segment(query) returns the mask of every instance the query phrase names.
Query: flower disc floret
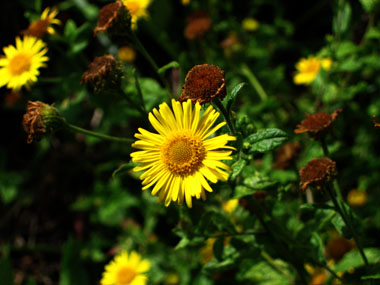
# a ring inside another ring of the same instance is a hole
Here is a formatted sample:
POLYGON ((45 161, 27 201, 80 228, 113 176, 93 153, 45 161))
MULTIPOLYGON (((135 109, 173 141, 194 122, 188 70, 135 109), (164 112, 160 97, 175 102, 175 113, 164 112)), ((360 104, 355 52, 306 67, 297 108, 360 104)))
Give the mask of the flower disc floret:
POLYGON ((235 137, 225 134, 218 136, 211 137, 216 131, 226 124, 225 122, 220 123, 213 127, 219 115, 210 105, 201 116, 201 106, 198 102, 193 106, 191 99, 181 103, 172 99, 172 111, 166 103, 159 105, 159 110, 155 109, 149 114, 149 119, 153 127, 159 133, 153 133, 140 128, 135 136, 138 140, 131 146, 141 150, 131 154, 132 161, 140 164, 133 171, 143 171, 140 177, 144 190, 153 187, 152 194, 158 195, 159 201, 165 201, 166 207, 173 201, 181 205, 185 199, 188 207, 192 207, 192 197, 206 199, 205 191, 212 192, 208 180, 215 184, 218 180, 226 181, 230 175, 226 171, 230 170, 229 166, 221 161, 232 159, 231 155, 233 147, 226 145, 229 141, 234 141, 235 137))

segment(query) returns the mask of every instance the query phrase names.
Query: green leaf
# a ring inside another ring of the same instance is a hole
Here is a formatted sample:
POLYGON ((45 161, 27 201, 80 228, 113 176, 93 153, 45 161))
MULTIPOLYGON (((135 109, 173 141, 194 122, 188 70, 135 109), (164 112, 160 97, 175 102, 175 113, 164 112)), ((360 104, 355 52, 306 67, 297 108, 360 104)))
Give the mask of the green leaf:
POLYGON ((269 128, 267 129, 263 129, 258 131, 258 132, 247 137, 244 141, 250 143, 249 152, 267 152, 273 150, 278 147, 282 144, 288 139, 287 134, 283 131, 279 129, 273 128, 269 128))
MULTIPOLYGON (((343 257, 335 267, 335 271, 338 272, 345 272, 352 268, 357 268, 363 266, 364 266, 364 262, 358 250, 354 250, 345 254, 343 257)), ((375 263, 379 261, 380 251, 380 249, 376 248, 367 248, 363 250, 366 256, 369 263, 375 263)))
POLYGON ((225 99, 227 103, 226 108, 227 112, 229 112, 235 100, 237 95, 240 91, 245 84, 246 86, 246 83, 244 82, 237 84, 227 96, 225 99))
POLYGON ((232 167, 232 172, 230 178, 232 180, 234 180, 241 172, 244 168, 247 163, 247 161, 243 159, 240 159, 234 163, 231 167, 232 167))
POLYGON ((233 194, 233 199, 239 199, 246 196, 251 195, 258 191, 260 189, 254 189, 246 186, 240 185, 239 185, 235 187, 234 196, 233 194))
POLYGON ((2 257, 4 258, 0 259, 0 276, 1 284, 4 285, 13 285, 13 279, 12 266, 8 258, 2 257))
POLYGON ((350 4, 346 1, 342 1, 342 5, 339 5, 338 10, 336 13, 337 15, 334 17, 333 22, 333 29, 334 33, 340 35, 344 33, 348 30, 349 24, 351 19, 352 11, 350 4))
POLYGON ((363 7, 365 11, 369 13, 374 12, 375 12, 374 10, 379 7, 380 1, 378 0, 359 0, 363 7))
POLYGON ((80 247, 79 242, 71 238, 69 238, 63 249, 63 257, 61 265, 61 269, 60 280, 59 285, 84 285, 89 284, 88 277, 83 265, 81 261, 80 252, 80 247))
POLYGON ((125 163, 118 167, 112 174, 112 178, 116 178, 118 176, 126 174, 129 170, 133 169, 136 165, 137 164, 132 163, 125 163))
POLYGON ((178 62, 177 61, 173 61, 165 65, 158 69, 158 73, 160 74, 164 74, 166 71, 167 70, 171 68, 179 68, 180 66, 178 62))
POLYGON ((374 279, 380 279, 380 273, 377 274, 364 276, 361 277, 361 280, 374 279))

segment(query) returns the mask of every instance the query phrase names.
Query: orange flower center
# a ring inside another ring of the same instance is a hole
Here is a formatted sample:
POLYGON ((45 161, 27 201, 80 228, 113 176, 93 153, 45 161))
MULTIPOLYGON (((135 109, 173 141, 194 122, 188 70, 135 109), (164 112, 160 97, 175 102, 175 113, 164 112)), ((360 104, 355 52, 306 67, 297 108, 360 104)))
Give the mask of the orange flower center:
POLYGON ((116 277, 117 283, 115 284, 120 285, 126 285, 131 283, 136 276, 137 274, 135 270, 133 268, 129 267, 122 267, 117 273, 117 279, 116 277))
POLYGON ((141 7, 138 1, 130 1, 126 3, 126 6, 128 10, 132 17, 138 14, 138 13, 141 8, 139 7, 141 7))
POLYGON ((205 149, 201 139, 197 137, 193 136, 182 135, 180 136, 176 136, 172 138, 167 140, 163 145, 161 149, 161 156, 162 160, 166 165, 168 170, 174 174, 183 176, 187 176, 195 172, 200 168, 205 157, 205 149))
POLYGON ((12 75, 15 76, 21 75, 23 73, 29 70, 31 65, 31 59, 28 55, 24 53, 19 53, 21 54, 18 54, 11 59, 9 65, 9 69, 12 75))

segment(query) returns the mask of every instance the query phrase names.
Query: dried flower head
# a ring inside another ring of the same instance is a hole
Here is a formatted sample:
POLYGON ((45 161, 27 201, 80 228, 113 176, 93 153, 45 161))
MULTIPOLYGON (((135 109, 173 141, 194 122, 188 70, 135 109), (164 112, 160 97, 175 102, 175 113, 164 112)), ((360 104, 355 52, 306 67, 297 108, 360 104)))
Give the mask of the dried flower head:
POLYGON ((242 50, 243 47, 240 40, 237 36, 235 32, 231 32, 220 44, 220 45, 223 49, 226 55, 226 56, 230 56, 234 54, 235 53, 237 53, 242 50))
POLYGON ((354 247, 354 243, 351 241, 343 237, 338 235, 334 235, 328 242, 326 248, 326 252, 327 258, 332 259, 336 262, 343 258, 342 257, 354 247))
POLYGON ((97 26, 94 30, 94 35, 96 36, 98 32, 102 33, 106 32, 111 35, 125 35, 129 33, 131 29, 131 16, 128 10, 125 6, 121 1, 117 0, 116 2, 109 3, 101 8, 98 15, 98 21, 97 26))
POLYGON ((42 136, 50 134, 63 127, 66 123, 64 118, 60 114, 58 110, 52 106, 39 101, 31 102, 33 101, 28 101, 27 111, 23 118, 23 125, 24 129, 28 134, 27 143, 40 140, 42 136))
POLYGON ((55 34, 55 30, 52 26, 53 24, 58 25, 62 24, 60 20, 55 18, 57 16, 58 12, 57 8, 53 7, 54 8, 47 7, 42 13, 40 19, 34 21, 29 25, 27 29, 21 32, 23 34, 33 36, 37 38, 41 38, 47 33, 52 35, 55 34))
POLYGON ((189 40, 202 39, 206 32, 210 29, 212 25, 212 21, 209 14, 206 12, 201 11, 197 11, 190 15, 187 19, 187 25, 184 32, 185 37, 189 40))
POLYGON ((122 74, 121 67, 112 55, 106 55, 99 57, 95 57, 95 59, 89 64, 88 71, 84 72, 82 77, 81 84, 87 84, 95 93, 99 93, 105 90, 113 88, 119 86, 121 80, 122 74))
POLYGON ((216 98, 223 99, 227 94, 226 90, 226 86, 224 76, 225 75, 224 71, 217 66, 213 65, 205 64, 200 65, 196 65, 187 73, 181 96, 180 96, 178 100, 182 102, 191 99, 194 104, 198 102, 202 104, 210 102, 216 98))
POLYGON ((380 123, 377 122, 376 115, 373 115, 374 125, 376 127, 380 127, 380 123))
POLYGON ((301 123, 297 125, 296 129, 294 130, 294 134, 309 133, 316 139, 320 137, 325 134, 325 131, 329 130, 330 127, 332 123, 338 116, 342 111, 343 110, 339 109, 334 111, 332 114, 324 113, 325 112, 315 113, 307 116, 301 123))
POLYGON ((282 146, 277 150, 275 158, 274 167, 276 169, 287 169, 297 156, 301 147, 301 146, 298 142, 294 142, 292 143, 288 143, 282 146))
POLYGON ((300 173, 299 171, 300 177, 300 189, 304 192, 308 186, 312 185, 318 188, 325 182, 335 178, 337 170, 336 169, 336 163, 328 158, 315 158, 309 162, 305 167, 301 168, 300 173))

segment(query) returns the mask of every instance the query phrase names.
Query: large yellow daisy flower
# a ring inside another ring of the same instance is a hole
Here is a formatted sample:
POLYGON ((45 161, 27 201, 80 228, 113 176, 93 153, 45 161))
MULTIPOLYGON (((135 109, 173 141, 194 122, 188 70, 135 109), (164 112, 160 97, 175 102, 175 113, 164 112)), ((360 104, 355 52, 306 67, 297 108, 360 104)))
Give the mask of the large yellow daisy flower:
POLYGON ((147 9, 151 1, 152 0, 122 0, 123 4, 125 5, 129 12, 131 16, 132 26, 132 28, 136 28, 136 24, 138 19, 141 17, 148 17, 147 9))
POLYGON ((322 59, 312 56, 307 57, 309 58, 305 58, 299 59, 301 60, 297 62, 296 67, 297 71, 294 77, 294 83, 297 84, 303 84, 307 85, 314 81, 321 68, 321 67, 326 70, 330 70, 332 62, 331 59, 327 58, 322 59))
POLYGON ((49 59, 45 55, 47 51, 45 43, 41 40, 34 37, 24 36, 22 41, 18 36, 16 39, 16 47, 11 45, 3 48, 5 57, 0 58, 0 87, 5 85, 9 88, 15 91, 19 91, 24 84, 28 89, 32 83, 37 81, 37 77, 39 74, 39 68, 45 66, 45 62, 49 59))
POLYGON ((158 133, 153 133, 140 128, 135 137, 139 139, 132 146, 141 150, 131 154, 133 162, 142 163, 133 169, 136 171, 145 171, 140 177, 143 186, 142 191, 153 186, 152 195, 158 194, 159 201, 165 201, 165 207, 174 201, 181 205, 185 199, 188 207, 192 207, 192 197, 206 199, 205 191, 213 192, 206 178, 214 184, 219 180, 226 181, 230 175, 223 170, 230 170, 229 166, 220 160, 231 160, 231 151, 224 149, 235 149, 225 144, 237 138, 226 134, 212 137, 215 132, 227 123, 221 123, 210 129, 220 115, 210 105, 201 117, 201 105, 197 103, 193 106, 190 99, 182 103, 172 100, 172 111, 166 103, 160 104, 158 112, 155 108, 149 115, 149 121, 158 133))
POLYGON ((105 271, 103 274, 100 284, 103 285, 145 285, 147 282, 147 277, 145 273, 150 269, 150 261, 142 259, 140 255, 133 250, 129 255, 126 251, 122 251, 119 255, 115 256, 114 260, 105 266, 105 271))

